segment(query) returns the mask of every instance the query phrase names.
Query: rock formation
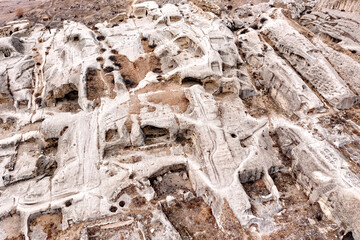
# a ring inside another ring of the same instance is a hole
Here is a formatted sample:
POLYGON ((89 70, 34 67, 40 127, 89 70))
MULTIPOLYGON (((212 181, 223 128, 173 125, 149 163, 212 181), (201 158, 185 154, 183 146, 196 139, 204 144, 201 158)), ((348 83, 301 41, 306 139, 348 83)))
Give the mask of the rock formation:
POLYGON ((0 30, 0 162, 2 177, 0 183, 0 239, 343 239, 360 239, 360 111, 360 46, 359 19, 356 1, 255 1, 251 4, 203 0, 160 4, 156 2, 134 2, 116 17, 88 26, 80 21, 64 20, 60 26, 37 24, 24 20, 10 22, 0 30))

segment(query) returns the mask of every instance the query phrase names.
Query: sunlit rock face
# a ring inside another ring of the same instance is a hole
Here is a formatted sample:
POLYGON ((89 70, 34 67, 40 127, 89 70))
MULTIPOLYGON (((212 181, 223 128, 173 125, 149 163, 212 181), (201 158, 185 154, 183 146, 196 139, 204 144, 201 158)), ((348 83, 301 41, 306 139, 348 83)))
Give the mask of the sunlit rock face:
POLYGON ((158 5, 155 1, 132 4, 130 9, 109 20, 89 27, 80 22, 64 20, 62 27, 55 28, 23 21, 13 22, 1 29, 0 48, 0 161, 0 239, 360 239, 360 147, 359 95, 360 91, 359 18, 351 9, 356 3, 344 3, 327 6, 321 1, 256 1, 252 4, 197 1, 158 5))

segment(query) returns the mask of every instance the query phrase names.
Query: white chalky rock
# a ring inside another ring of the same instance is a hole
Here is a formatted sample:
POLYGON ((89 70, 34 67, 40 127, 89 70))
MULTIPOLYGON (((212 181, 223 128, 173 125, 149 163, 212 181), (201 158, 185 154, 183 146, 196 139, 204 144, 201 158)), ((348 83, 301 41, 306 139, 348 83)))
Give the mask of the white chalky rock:
MULTIPOLYGON (((360 210, 359 149, 359 58, 359 17, 353 14, 335 10, 323 11, 323 0, 314 12, 304 11, 315 5, 315 1, 276 1, 253 5, 247 4, 221 14, 220 2, 198 1, 159 5, 152 1, 132 5, 128 15, 122 14, 91 29, 79 22, 63 21, 63 27, 49 30, 39 24, 31 28, 28 22, 11 22, 0 41, 0 224, 0 239, 10 236, 8 224, 14 222, 26 239, 45 238, 39 218, 58 218, 59 238, 79 227, 78 239, 87 239, 117 230, 127 239, 181 239, 186 229, 179 231, 177 218, 190 222, 189 232, 201 237, 206 231, 192 233, 200 219, 205 218, 204 224, 216 224, 214 238, 243 239, 250 230, 253 236, 271 238, 290 225, 274 221, 274 216, 285 216, 293 220, 291 203, 301 208, 301 221, 309 221, 309 229, 325 239, 328 235, 340 237, 342 230, 359 240, 360 218, 356 215, 360 210), (297 25, 273 5, 283 3, 303 26, 297 25), (316 202, 321 206, 320 213, 311 212, 316 202), (322 212, 326 216, 321 223, 315 216, 322 212), (6 31, 15 27, 19 28, 11 37, 6 31), (304 26, 321 35, 311 34, 304 26), (290 199, 301 199, 300 203, 290 199)), ((357 5, 346 0, 345 9, 357 5)), ((292 223, 290 234, 297 234, 292 223)))

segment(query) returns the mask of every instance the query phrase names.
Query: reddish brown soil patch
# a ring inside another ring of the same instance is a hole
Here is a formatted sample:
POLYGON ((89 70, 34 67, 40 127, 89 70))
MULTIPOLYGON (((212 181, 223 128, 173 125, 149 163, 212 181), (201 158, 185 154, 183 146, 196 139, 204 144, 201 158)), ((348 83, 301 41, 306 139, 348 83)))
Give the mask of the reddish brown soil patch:
POLYGON ((244 104, 246 107, 249 114, 253 117, 258 118, 262 116, 267 116, 273 112, 286 116, 284 112, 275 102, 271 97, 272 96, 264 95, 260 95, 262 96, 257 96, 246 99, 245 98, 244 104))
POLYGON ((24 234, 21 234, 15 237, 7 237, 3 240, 25 240, 25 238, 24 234))
POLYGON ((284 207, 282 214, 274 217, 276 224, 283 228, 279 231, 274 233, 264 239, 288 239, 292 240, 299 239, 317 239, 322 240, 339 239, 337 235, 337 229, 336 225, 324 216, 318 203, 310 203, 308 197, 300 190, 295 187, 296 181, 288 174, 279 172, 272 175, 275 184, 282 195, 280 199, 284 207), (321 229, 329 229, 325 232, 319 231, 321 229))
POLYGON ((186 202, 181 201, 177 202, 174 206, 170 207, 163 205, 163 209, 170 222, 172 223, 183 239, 219 239, 224 237, 223 233, 217 230, 216 220, 212 214, 211 208, 203 202, 202 198, 196 198, 186 202))
POLYGON ((71 20, 84 23, 89 26, 94 26, 96 23, 111 19, 122 12, 128 11, 132 1, 120 0, 89 0, 85 1, 79 0, 45 0, 41 1, 39 0, 29 1, 21 0, 9 1, 7 0, 0 3, 0 26, 6 24, 4 23, 18 18, 16 15, 16 10, 20 8, 24 9, 24 13, 20 19, 28 19, 33 23, 41 23, 45 25, 51 25, 51 27, 58 27, 62 26, 62 20, 71 20))
POLYGON ((181 196, 180 192, 184 192, 193 191, 192 188, 191 184, 187 176, 187 175, 186 171, 182 170, 184 167, 182 165, 176 166, 180 170, 178 171, 177 172, 175 166, 174 167, 174 171, 169 171, 165 173, 160 176, 162 178, 156 177, 158 178, 151 178, 150 180, 155 191, 157 195, 157 199, 165 199, 167 195, 171 195, 173 196, 180 197, 181 196))
POLYGON ((16 124, 16 120, 13 118, 6 118, 8 119, 1 120, 0 123, 0 133, 4 132, 5 134, 5 131, 9 131, 10 129, 10 131, 14 130, 15 132, 16 128, 15 130, 16 124))
POLYGON ((19 214, 15 214, 16 211, 11 211, 11 214, 5 218, 3 217, 0 222, 0 229, 1 233, 5 234, 6 237, 5 240, 23 240, 26 238, 25 237, 21 232, 21 221, 20 216, 19 214))
POLYGON ((87 95, 87 99, 91 101, 95 100, 95 107, 100 105, 101 101, 101 97, 103 97, 105 93, 105 85, 101 77, 101 73, 102 74, 100 70, 95 70, 89 69, 86 74, 86 85, 87 95))
POLYGON ((22 19, 27 14, 28 14, 41 5, 44 1, 34 0, 36 1, 18 0, 3 0, 5 1, 0 1, 0 26, 5 25, 6 22, 17 19, 22 19), (21 10, 18 9, 22 9, 22 13, 21 15, 19 14, 21 10))
POLYGON ((105 82, 106 87, 108 91, 108 93, 107 95, 112 99, 114 99, 116 96, 116 92, 114 91, 115 87, 114 76, 112 73, 108 73, 106 74, 102 71, 100 72, 101 76, 101 77, 105 82))
POLYGON ((44 104, 50 107, 55 106, 55 107, 58 111, 67 112, 77 112, 80 108, 80 107, 78 103, 78 92, 77 87, 73 84, 65 84, 54 90, 49 91, 45 100, 44 100, 40 97, 36 98, 36 103, 39 107, 40 106, 44 104))
POLYGON ((148 108, 148 112, 152 112, 156 111, 156 107, 150 106, 148 108))
POLYGON ((172 80, 168 80, 164 82, 161 82, 149 84, 142 88, 136 91, 136 93, 140 94, 145 93, 160 91, 169 91, 180 88, 181 86, 177 78, 172 80))
POLYGON ((212 213, 212 209, 205 203, 201 197, 195 197, 195 193, 192 188, 189 178, 187 176, 187 172, 180 167, 179 170, 171 170, 159 176, 155 177, 150 180, 159 200, 164 199, 169 195, 175 197, 175 201, 173 205, 170 206, 164 202, 162 205, 163 210, 169 220, 179 233, 182 239, 241 239, 242 234, 241 225, 232 212, 228 205, 224 205, 222 219, 227 231, 226 233, 220 230, 212 213), (182 197, 183 193, 188 193, 190 192, 194 197, 190 199, 185 199, 182 197))
POLYGON ((74 113, 81 109, 80 105, 76 102, 77 103, 65 103, 60 106, 59 109, 62 112, 70 112, 74 113))
POLYGON ((124 125, 125 125, 126 128, 129 133, 131 132, 133 122, 130 117, 129 115, 126 120, 124 125))
POLYGON ((136 94, 132 94, 130 97, 129 104, 129 114, 140 114, 140 111, 143 106, 140 104, 140 100, 139 100, 137 95, 136 94))
POLYGON ((168 129, 164 128, 160 128, 153 126, 148 125, 141 128, 144 136, 144 140, 146 145, 168 142, 170 138, 170 134, 168 129))
POLYGON ((35 226, 40 226, 43 232, 47 234, 47 238, 45 239, 57 239, 57 236, 60 234, 61 230, 62 218, 62 214, 60 213, 47 213, 49 214, 44 214, 37 216, 30 220, 29 226, 29 230, 30 234, 35 231, 35 226))
POLYGON ((172 108, 175 112, 184 113, 187 109, 189 105, 189 102, 185 95, 184 91, 181 89, 182 90, 170 91, 160 92, 152 94, 147 97, 148 101, 157 104, 165 104, 171 106, 172 108))
POLYGON ((266 187, 263 179, 260 179, 254 182, 247 182, 242 184, 246 192, 252 199, 256 199, 257 196, 265 196, 271 193, 270 192, 266 187))
POLYGON ((340 150, 346 158, 347 162, 348 164, 349 162, 349 168, 356 176, 360 177, 360 143, 356 141, 354 141, 340 147, 340 150))
POLYGON ((158 58, 153 54, 150 54, 145 57, 141 57, 134 62, 131 62, 126 56, 122 55, 116 55, 116 63, 120 63, 121 64, 120 73, 122 74, 124 81, 127 86, 128 87, 133 88, 131 87, 136 87, 140 81, 144 79, 147 73, 155 68, 160 68, 161 66, 160 59, 158 58))
POLYGON ((13 106, 14 101, 13 100, 11 96, 11 95, 0 94, 0 110, 4 109, 5 108, 12 108, 16 109, 13 106))
POLYGON ((66 230, 59 233, 58 234, 56 240, 69 239, 80 239, 80 236, 81 232, 84 228, 88 222, 83 222, 83 223, 72 225, 66 230))
POLYGON ((45 144, 41 147, 43 147, 42 152, 43 150, 44 154, 49 155, 56 155, 58 144, 58 138, 50 138, 45 140, 45 144))
POLYGON ((145 198, 141 196, 137 196, 133 198, 131 202, 130 207, 133 207, 138 208, 146 204, 146 202, 147 202, 145 198))
POLYGON ((146 38, 142 37, 141 42, 142 45, 145 52, 148 53, 153 52, 155 47, 156 46, 151 45, 153 46, 149 45, 149 40, 146 38))
POLYGON ((106 133, 105 138, 106 142, 108 142, 114 140, 118 138, 118 133, 117 129, 109 129, 106 133))
POLYGON ((221 214, 219 219, 220 219, 221 224, 225 231, 227 231, 228 236, 228 239, 238 239, 245 240, 250 239, 252 238, 248 238, 249 234, 246 229, 243 228, 240 223, 238 219, 230 207, 227 201, 224 198, 224 203, 223 205, 221 214))
POLYGON ((4 139, 9 137, 15 134, 28 132, 31 131, 36 131, 38 130, 41 123, 39 122, 34 123, 25 125, 25 126, 20 127, 20 129, 17 129, 16 127, 16 123, 5 122, 5 123, 0 120, 0 139, 4 139))

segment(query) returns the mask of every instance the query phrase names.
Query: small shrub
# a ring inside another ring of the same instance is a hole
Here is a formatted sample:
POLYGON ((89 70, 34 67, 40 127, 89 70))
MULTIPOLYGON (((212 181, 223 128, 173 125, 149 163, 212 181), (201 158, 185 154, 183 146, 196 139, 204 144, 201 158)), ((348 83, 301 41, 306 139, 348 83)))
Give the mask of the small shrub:
POLYGON ((247 29, 245 29, 241 31, 240 34, 244 34, 250 31, 247 29))
POLYGON ((15 13, 16 17, 21 18, 24 16, 24 10, 22 8, 18 8, 15 13))
POLYGON ((159 68, 154 68, 152 71, 155 73, 160 73, 163 71, 159 68))
POLYGON ((97 40, 100 41, 106 40, 105 39, 105 37, 101 35, 102 36, 97 36, 97 40))
POLYGON ((132 87, 136 84, 135 83, 128 79, 124 79, 123 81, 126 86, 128 87, 132 87))
POLYGON ((147 45, 150 46, 148 47, 154 49, 157 45, 154 43, 155 44, 151 44, 147 45))
POLYGON ((110 73, 110 72, 114 71, 114 68, 110 66, 108 66, 104 68, 104 70, 106 73, 110 73))
POLYGON ((265 18, 261 18, 260 21, 261 25, 262 24, 268 20, 268 19, 264 17, 265 18))
POLYGON ((35 99, 35 103, 39 106, 40 106, 42 102, 42 98, 38 97, 40 98, 37 98, 35 99))
POLYGON ((115 55, 111 55, 110 57, 109 55, 109 60, 110 60, 114 62, 116 61, 116 56, 115 55))

